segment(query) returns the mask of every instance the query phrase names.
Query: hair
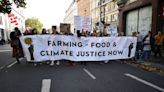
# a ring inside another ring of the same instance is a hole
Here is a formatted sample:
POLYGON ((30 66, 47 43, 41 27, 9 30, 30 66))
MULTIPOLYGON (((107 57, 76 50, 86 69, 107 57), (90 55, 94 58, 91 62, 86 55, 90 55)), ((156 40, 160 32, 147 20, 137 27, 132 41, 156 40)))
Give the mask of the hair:
POLYGON ((34 28, 33 27, 32 34, 37 34, 37 30, 38 29, 34 28))
POLYGON ((44 27, 42 30, 42 34, 46 34, 46 29, 44 27))
POLYGON ((81 35, 80 30, 77 30, 77 37, 81 37, 81 35))
POLYGON ((14 30, 19 30, 19 28, 17 27, 15 27, 14 30))
POLYGON ((57 29, 57 27, 53 25, 52 28, 57 29))

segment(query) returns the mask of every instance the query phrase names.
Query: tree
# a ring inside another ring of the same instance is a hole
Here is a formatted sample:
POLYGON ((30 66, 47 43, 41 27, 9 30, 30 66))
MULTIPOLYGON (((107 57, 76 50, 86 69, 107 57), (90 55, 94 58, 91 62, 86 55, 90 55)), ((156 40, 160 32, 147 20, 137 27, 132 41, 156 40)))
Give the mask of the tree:
POLYGON ((12 3, 11 0, 0 0, 0 12, 5 13, 10 13, 12 9, 11 7, 13 2, 17 7, 17 8, 21 8, 19 7, 25 8, 26 4, 25 0, 12 0, 12 3))
POLYGON ((36 28, 39 33, 41 33, 41 28, 42 30, 43 25, 39 20, 38 18, 33 17, 31 18, 27 18, 29 19, 25 20, 25 24, 27 28, 28 27, 36 28))

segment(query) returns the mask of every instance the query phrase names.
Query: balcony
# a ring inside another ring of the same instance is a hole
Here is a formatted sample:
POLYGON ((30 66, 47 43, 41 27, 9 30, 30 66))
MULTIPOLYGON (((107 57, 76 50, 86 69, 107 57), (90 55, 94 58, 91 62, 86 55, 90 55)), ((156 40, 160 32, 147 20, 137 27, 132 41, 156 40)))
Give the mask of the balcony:
POLYGON ((117 4, 118 6, 126 3, 128 0, 117 0, 117 4))

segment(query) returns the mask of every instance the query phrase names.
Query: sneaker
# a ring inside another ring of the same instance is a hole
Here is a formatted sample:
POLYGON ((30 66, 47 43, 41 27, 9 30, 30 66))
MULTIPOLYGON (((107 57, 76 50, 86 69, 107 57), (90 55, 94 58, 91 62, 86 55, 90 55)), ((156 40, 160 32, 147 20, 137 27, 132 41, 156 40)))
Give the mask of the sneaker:
POLYGON ((54 61, 51 61, 50 66, 54 66, 54 61))
POLYGON ((37 66, 37 63, 34 63, 34 66, 37 66))
POLYGON ((60 62, 58 61, 57 60, 56 65, 60 65, 60 62))
POLYGON ((100 64, 102 64, 104 63, 100 61, 100 64))
POLYGON ((20 61, 17 61, 17 64, 20 64, 20 61))
POLYGON ((107 60, 105 61, 104 62, 104 63, 108 63, 108 60, 107 60))

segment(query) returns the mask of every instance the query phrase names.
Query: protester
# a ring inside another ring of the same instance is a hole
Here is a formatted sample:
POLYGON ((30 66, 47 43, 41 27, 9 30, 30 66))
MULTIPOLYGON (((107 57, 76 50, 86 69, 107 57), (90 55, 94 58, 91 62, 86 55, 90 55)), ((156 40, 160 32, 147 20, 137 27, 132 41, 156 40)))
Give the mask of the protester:
MULTIPOLYGON (((69 36, 73 36, 73 33, 70 32, 66 30, 63 34, 64 35, 69 36)), ((64 60, 69 62, 67 63, 71 66, 75 66, 75 62, 70 60, 64 60)))
POLYGON ((77 33, 77 37, 81 37, 81 35, 80 30, 76 30, 78 31, 75 33, 77 33))
POLYGON ((103 37, 103 32, 101 31, 98 32, 98 37, 103 37))
POLYGON ((3 45, 7 42, 2 38, 0 41, 0 44, 3 45))
POLYGON ((52 26, 52 34, 54 35, 58 35, 61 34, 57 31, 57 27, 56 26, 52 26))
POLYGON ((24 30, 26 31, 22 34, 25 35, 31 35, 33 33, 31 31, 33 30, 24 30))
POLYGON ((151 51, 151 38, 152 40, 151 36, 151 32, 149 31, 147 35, 146 34, 143 40, 143 49, 142 60, 145 61, 149 60, 150 59, 151 51))
POLYGON ((66 32, 62 34, 65 35, 73 36, 73 33, 66 31, 64 31, 66 32))
POLYGON ((10 33, 11 45, 11 46, 13 49, 13 51, 12 56, 16 58, 17 63, 19 64, 20 62, 19 58, 24 57, 22 46, 20 41, 19 38, 22 34, 21 33, 19 29, 17 28, 19 27, 15 27, 13 32, 10 33))
POLYGON ((142 45, 143 47, 142 42, 143 38, 141 34, 140 36, 140 32, 137 32, 137 36, 136 34, 137 38, 137 42, 136 51, 136 59, 140 59, 140 57, 142 50, 142 45))
POLYGON ((91 35, 89 31, 87 29, 86 31, 86 37, 90 37, 91 35))
MULTIPOLYGON (((133 61, 136 61, 137 59, 137 55, 138 53, 136 48, 135 56, 133 57, 132 58, 133 61)), ((132 35, 132 37, 137 37, 138 33, 139 32, 133 32, 132 35)), ((132 45, 131 49, 133 47, 132 45)))
MULTIPOLYGON (((107 30, 104 30, 103 35, 103 37, 109 37, 110 36, 107 32, 107 30)), ((105 60, 104 63, 108 63, 109 61, 110 60, 105 60)))
POLYGON ((85 29, 82 29, 81 36, 86 37, 87 35, 85 31, 83 30, 85 29))
POLYGON ((162 58, 161 51, 161 50, 163 42, 163 38, 161 33, 160 30, 156 36, 155 34, 155 57, 156 57, 158 53, 160 58, 161 56, 162 58))
MULTIPOLYGON (((31 35, 37 35, 38 33, 37 34, 37 29, 35 28, 34 27, 31 31, 31 35)), ((38 64, 42 64, 42 62, 34 62, 34 66, 37 66, 38 64)), ((31 44, 31 49, 33 49, 32 45, 31 44)))
POLYGON ((92 34, 91 35, 91 36, 96 37, 98 36, 98 34, 96 30, 94 30, 92 34))
MULTIPOLYGON (((51 30, 52 28, 52 35, 59 35, 59 31, 58 33, 57 28, 56 26, 52 26, 51 30)), ((52 60, 50 64, 50 66, 54 66, 54 60, 52 60)), ((56 65, 60 65, 60 62, 58 61, 56 61, 56 65)))
POLYGON ((42 31, 41 35, 42 34, 47 34, 47 32, 45 28, 43 28, 42 31))
POLYGON ((32 33, 31 31, 32 35, 34 35, 38 34, 38 33, 36 28, 32 29, 32 33))
MULTIPOLYGON (((124 31, 123 33, 122 31, 118 33, 118 37, 124 37, 125 36, 124 31)), ((121 63, 123 64, 129 59, 120 59, 121 63)))
POLYGON ((103 33, 103 37, 109 37, 110 36, 107 32, 107 31, 106 29, 103 33))
MULTIPOLYGON (((87 34, 86 33, 82 28, 81 37, 87 37, 87 34)), ((88 62, 84 61, 79 62, 82 64, 80 65, 87 65, 87 63, 88 62)))

